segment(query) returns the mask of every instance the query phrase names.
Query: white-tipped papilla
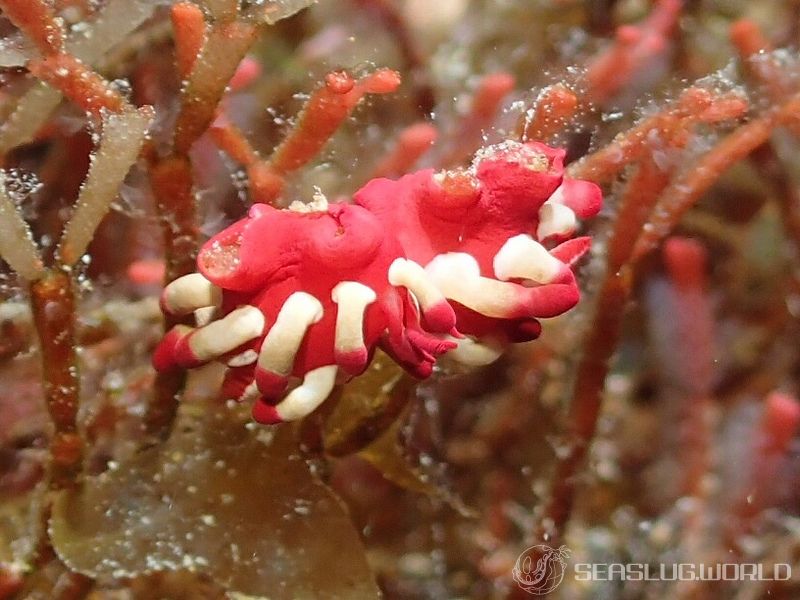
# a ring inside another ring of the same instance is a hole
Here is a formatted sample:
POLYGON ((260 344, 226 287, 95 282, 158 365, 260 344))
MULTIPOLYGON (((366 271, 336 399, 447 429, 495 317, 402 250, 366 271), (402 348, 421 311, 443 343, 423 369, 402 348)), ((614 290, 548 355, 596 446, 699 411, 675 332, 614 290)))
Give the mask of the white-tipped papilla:
POLYGON ((480 268, 475 258, 466 253, 447 253, 436 256, 425 268, 432 281, 445 297, 453 300, 481 314, 496 318, 508 318, 519 303, 519 285, 480 276, 480 268))
POLYGON ((541 207, 539 211, 539 224, 537 228, 537 239, 542 240, 555 235, 567 235, 573 232, 577 226, 577 220, 574 211, 568 207, 562 204, 548 200, 541 207))
POLYGON ((201 273, 192 273, 176 279, 166 286, 162 294, 162 307, 171 314, 187 314, 201 308, 210 307, 220 307, 222 300, 222 292, 220 288, 210 282, 201 273))
POLYGON ((208 361, 220 356, 261 335, 265 325, 265 318, 259 309, 253 306, 245 305, 233 311, 220 320, 211 323, 194 331, 188 339, 189 347, 197 360, 208 361))
POLYGON ((314 411, 330 394, 334 388, 338 368, 334 365, 328 365, 310 371, 305 374, 302 384, 291 391, 286 398, 276 405, 275 409, 282 420, 287 421, 297 420, 304 417, 314 411))
POLYGON ((306 292, 296 292, 289 296, 279 312, 277 319, 270 329, 261 347, 258 359, 258 366, 262 369, 285 376, 290 374, 293 366, 296 354, 309 327, 320 320, 323 315, 323 307, 319 300, 306 292))
POLYGON ((360 351, 365 348, 363 332, 364 314, 367 307, 377 299, 376 293, 369 287, 358 282, 350 281, 343 281, 336 285, 331 293, 331 298, 337 305, 337 316, 335 330, 335 347, 337 352, 347 353, 360 351))
POLYGON ((254 381, 247 385, 247 386, 239 397, 239 398, 234 399, 238 402, 250 402, 254 401, 259 397, 260 393, 258 389, 257 385, 254 381))
POLYGON ((461 339, 452 338, 452 340, 457 342, 458 346, 445 355, 445 359, 452 359, 459 363, 469 366, 482 366, 490 364, 497 360, 503 354, 503 349, 498 346, 496 347, 487 343, 479 342, 467 336, 461 339))
POLYGON ((446 298, 431 280, 428 274, 423 267, 414 261, 403 258, 396 258, 390 266, 388 273, 388 280, 391 285, 406 287, 416 298, 423 312, 442 302, 446 302, 446 298))
POLYGON ((514 278, 527 279, 537 283, 545 284, 551 282, 559 273, 563 267, 563 263, 549 253, 542 245, 527 234, 521 234, 507 240, 493 259, 493 266, 496 278, 505 281, 514 278))
POLYGON ((205 326, 213 321, 217 315, 218 307, 212 306, 207 306, 195 310, 194 313, 195 321, 198 327, 205 326))
POLYGON ((227 362, 227 366, 232 367, 238 367, 250 365, 256 361, 258 357, 258 353, 255 350, 249 349, 232 357, 227 362))

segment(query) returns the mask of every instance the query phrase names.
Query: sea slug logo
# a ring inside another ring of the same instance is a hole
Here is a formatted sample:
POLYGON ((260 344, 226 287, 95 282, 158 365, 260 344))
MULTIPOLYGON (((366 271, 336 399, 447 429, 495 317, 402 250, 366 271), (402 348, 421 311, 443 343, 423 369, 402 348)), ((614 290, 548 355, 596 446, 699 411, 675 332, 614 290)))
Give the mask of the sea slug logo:
POLYGON ((526 592, 536 595, 545 595, 554 590, 563 581, 566 565, 566 560, 570 554, 570 550, 565 546, 555 549, 546 545, 536 545, 525 550, 518 558, 512 572, 513 579, 526 592))

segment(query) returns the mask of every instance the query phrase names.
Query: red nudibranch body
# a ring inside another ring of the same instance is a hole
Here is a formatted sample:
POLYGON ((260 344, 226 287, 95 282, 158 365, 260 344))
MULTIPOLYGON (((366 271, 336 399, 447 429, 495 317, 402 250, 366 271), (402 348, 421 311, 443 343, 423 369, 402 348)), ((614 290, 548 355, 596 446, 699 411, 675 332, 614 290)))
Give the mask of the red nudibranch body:
POLYGON ((254 400, 253 417, 264 424, 300 419, 322 403, 336 384, 364 372, 378 346, 417 378, 429 376, 438 357, 447 353, 462 362, 477 364, 491 362, 508 343, 535 339, 541 331, 538 319, 556 316, 575 306, 580 296, 572 267, 589 247, 589 238, 572 238, 578 219, 594 216, 601 207, 601 192, 595 184, 564 177, 564 151, 534 142, 506 142, 479 151, 470 167, 437 173, 426 169, 395 180, 373 179, 354 195, 353 203, 329 203, 321 196, 308 205, 296 202, 283 211, 257 203, 244 218, 210 239, 198 254, 198 272, 178 279, 167 286, 160 301, 166 314, 197 314, 200 327, 176 326, 161 341, 152 360, 157 370, 195 367, 217 359, 229 366, 221 394, 227 399, 254 400))

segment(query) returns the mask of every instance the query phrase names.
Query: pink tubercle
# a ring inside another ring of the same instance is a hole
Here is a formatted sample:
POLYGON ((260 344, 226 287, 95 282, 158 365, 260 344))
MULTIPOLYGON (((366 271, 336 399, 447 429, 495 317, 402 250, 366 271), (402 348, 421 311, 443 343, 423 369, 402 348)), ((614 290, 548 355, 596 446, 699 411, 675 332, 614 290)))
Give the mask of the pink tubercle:
POLYGON ((423 312, 423 322, 428 331, 440 333, 449 333, 456 329, 456 316, 450 304, 447 301, 443 300, 426 308, 423 312))
POLYGON ((763 450, 767 452, 785 453, 789 448, 790 443, 797 432, 800 425, 800 402, 794 397, 786 393, 775 391, 766 398, 762 420, 762 438, 763 450))
POLYGON ((128 280, 135 284, 142 285, 158 284, 163 282, 166 271, 166 265, 164 259, 139 259, 131 263, 128 267, 126 273, 128 280))
POLYGON ((231 91, 238 91, 248 86, 259 78, 262 72, 262 67, 258 60, 253 57, 247 56, 241 61, 229 83, 231 91))

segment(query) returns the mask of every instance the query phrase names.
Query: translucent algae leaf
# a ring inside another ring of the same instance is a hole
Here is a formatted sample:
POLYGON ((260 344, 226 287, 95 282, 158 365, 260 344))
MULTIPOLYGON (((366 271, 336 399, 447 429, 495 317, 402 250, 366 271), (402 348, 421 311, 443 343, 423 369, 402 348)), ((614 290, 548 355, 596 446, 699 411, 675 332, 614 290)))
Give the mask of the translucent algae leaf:
POLYGON ((74 570, 101 580, 182 569, 206 574, 232 592, 272 598, 375 598, 380 596, 369 569, 361 542, 344 509, 328 489, 314 479, 299 454, 289 429, 251 431, 225 411, 180 425, 163 446, 143 451, 135 460, 87 481, 82 491, 61 493, 54 505, 50 528, 53 545, 62 560, 74 570))
POLYGON ((4 259, 19 275, 29 280, 38 279, 44 272, 41 258, 35 243, 32 238, 29 226, 23 219, 6 189, 6 173, 0 169, 0 258, 4 259))
POLYGON ((221 20, 232 20, 237 16, 238 8, 238 4, 237 0, 203 0, 202 4, 206 7, 208 11, 214 19, 221 20))
POLYGON ((382 352, 378 351, 375 358, 366 372, 346 385, 341 392, 340 399, 325 423, 323 433, 324 446, 327 453, 338 456, 354 453, 373 441, 395 421, 405 406, 413 391, 416 383, 398 365, 382 352))
POLYGON ((475 517, 476 513, 471 508, 467 507, 459 497, 448 489, 446 485, 420 467, 414 466, 406 456, 400 442, 400 434, 406 420, 402 415, 384 432, 368 446, 357 454, 378 469, 385 479, 404 489, 443 501, 464 516, 475 517))
POLYGON ((121 114, 107 114, 103 120, 103 134, 98 151, 93 157, 88 175, 81 189, 74 212, 65 229, 59 249, 59 254, 66 265, 74 265, 86 250, 101 220, 108 211, 110 204, 117 196, 121 183, 137 158, 148 128, 154 117, 153 108, 145 106, 137 109, 125 108, 121 114))
POLYGON ((263 19, 270 25, 295 14, 301 10, 315 4, 318 0, 268 0, 257 4, 262 12, 263 19))
POLYGON ((433 474, 427 472, 420 466, 415 466, 406 454, 401 441, 403 428, 407 425, 409 404, 415 397, 416 381, 405 373, 398 365, 382 352, 378 351, 370 367, 364 374, 350 382, 342 390, 338 402, 325 421, 322 431, 323 446, 327 455, 342 456, 355 453, 378 469, 385 478, 401 488, 446 502, 462 514, 471 515, 472 511, 433 474))

